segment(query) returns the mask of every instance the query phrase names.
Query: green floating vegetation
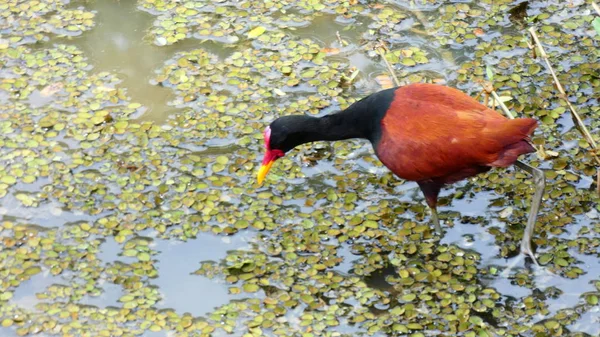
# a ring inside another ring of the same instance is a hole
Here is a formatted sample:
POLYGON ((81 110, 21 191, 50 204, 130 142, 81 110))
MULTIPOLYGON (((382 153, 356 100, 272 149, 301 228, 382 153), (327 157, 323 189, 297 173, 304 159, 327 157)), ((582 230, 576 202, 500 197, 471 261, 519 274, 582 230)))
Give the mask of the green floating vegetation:
POLYGON ((368 9, 365 5, 353 0, 333 1, 317 1, 309 0, 293 1, 289 0, 279 1, 265 1, 259 2, 246 0, 233 2, 191 1, 182 2, 168 1, 140 0, 138 4, 140 9, 158 15, 150 32, 155 44, 160 46, 173 44, 184 39, 192 37, 202 40, 213 40, 228 44, 242 43, 247 39, 256 39, 266 32, 278 28, 292 28, 308 25, 316 17, 323 13, 335 14, 346 19, 352 18, 368 9))
POLYGON ((4 23, 0 23, 1 31, 0 49, 6 49, 10 45, 16 45, 33 43, 48 39, 49 35, 58 36, 77 36, 90 29, 94 26, 94 20, 95 14, 82 8, 68 8, 68 2, 59 0, 41 1, 30 1, 8 0, 0 4, 0 19, 4 23), (2 42, 5 38, 8 42, 2 42))
POLYGON ((599 199, 591 187, 596 168, 542 64, 532 57, 522 25, 535 25, 559 69, 558 75, 594 135, 598 135, 598 39, 586 4, 554 4, 512 12, 513 1, 483 1, 477 4, 419 0, 403 7, 387 3, 352 1, 195 1, 139 0, 138 7, 157 17, 148 32, 152 44, 174 50, 182 40, 197 39, 197 45, 176 51, 147 78, 173 92, 172 104, 180 109, 163 124, 134 119, 146 108, 145 103, 132 101, 118 74, 94 70, 92 58, 68 42, 95 26, 101 18, 84 3, 61 1, 10 1, 0 4, 0 169, 0 323, 18 335, 85 336, 143 336, 150 331, 185 336, 426 336, 434 334, 450 336, 554 336, 595 333, 576 323, 598 310, 600 289, 596 266, 600 247, 599 199), (442 221, 459 238, 440 243, 429 224, 425 205, 371 155, 369 145, 358 140, 305 146, 278 161, 265 187, 255 185, 255 172, 263 154, 263 128, 277 116, 292 114, 320 114, 345 107, 376 88, 373 79, 386 71, 373 46, 385 42, 385 57, 403 81, 441 81, 475 94, 489 67, 494 67, 494 85, 516 114, 540 119, 533 141, 547 150, 545 161, 530 155, 531 164, 545 169, 548 185, 534 239, 543 276, 527 268, 506 269, 517 254, 533 187, 529 177, 515 170, 492 170, 452 189, 440 199, 442 221), (186 255, 193 263, 180 273, 226 285, 233 299, 201 316, 162 306, 166 296, 157 285, 164 256, 156 241, 195 243, 200 234, 219 240, 242 235, 248 243, 205 262, 186 255), (566 307, 555 309, 565 290, 548 284, 548 278, 581 283, 580 291, 566 307), (350 87, 346 81, 361 58, 382 66, 361 72, 350 87), (43 290, 30 294, 32 306, 21 301, 28 284, 40 279, 50 280, 43 290), (318 32, 320 22, 334 19, 350 45, 340 42, 334 31, 318 32), (486 211, 468 215, 458 212, 487 195, 486 211), (89 305, 112 288, 119 290, 110 304, 89 305), (118 248, 117 258, 108 262, 101 254, 113 240, 118 248), (523 295, 502 292, 498 283, 523 291, 523 295), (360 36, 351 33, 362 26, 360 36))

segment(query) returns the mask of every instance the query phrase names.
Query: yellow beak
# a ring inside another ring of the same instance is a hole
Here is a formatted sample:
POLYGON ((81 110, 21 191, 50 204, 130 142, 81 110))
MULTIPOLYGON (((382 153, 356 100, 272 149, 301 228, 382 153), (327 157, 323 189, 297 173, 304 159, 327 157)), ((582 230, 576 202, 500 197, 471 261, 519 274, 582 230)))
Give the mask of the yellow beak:
POLYGON ((269 171, 275 160, 270 160, 272 161, 269 161, 265 164, 261 165, 261 166, 258 172, 257 179, 259 185, 261 185, 269 171))

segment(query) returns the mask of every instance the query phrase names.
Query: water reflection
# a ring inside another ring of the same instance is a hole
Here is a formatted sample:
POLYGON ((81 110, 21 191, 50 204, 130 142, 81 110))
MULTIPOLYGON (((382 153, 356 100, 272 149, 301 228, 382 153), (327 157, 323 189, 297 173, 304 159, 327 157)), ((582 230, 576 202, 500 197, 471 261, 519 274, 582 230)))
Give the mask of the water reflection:
POLYGON ((200 267, 199 261, 220 261, 225 258, 229 250, 249 249, 248 240, 249 235, 241 233, 230 237, 218 237, 205 233, 201 233, 194 239, 184 242, 177 242, 162 240, 155 240, 157 249, 160 253, 157 265, 159 276, 153 283, 159 287, 163 299, 157 306, 163 308, 173 308, 179 313, 188 312, 195 316, 207 315, 217 307, 228 303, 232 300, 251 297, 251 294, 230 295, 226 284, 197 275, 191 274, 200 267))
POLYGON ((151 40, 147 38, 146 31, 153 23, 154 17, 148 13, 138 10, 135 1, 92 1, 84 3, 86 8, 96 12, 95 27, 81 36, 70 41, 63 41, 75 45, 83 50, 88 60, 94 67, 94 72, 107 71, 117 74, 123 81, 120 86, 125 88, 132 101, 142 103, 145 108, 143 115, 137 117, 142 120, 164 121, 169 115, 177 111, 175 107, 169 106, 168 102, 174 98, 171 90, 160 86, 151 85, 150 80, 154 75, 154 71, 158 68, 177 51, 194 48, 198 45, 192 41, 181 43, 176 46, 162 47, 154 46, 151 40))

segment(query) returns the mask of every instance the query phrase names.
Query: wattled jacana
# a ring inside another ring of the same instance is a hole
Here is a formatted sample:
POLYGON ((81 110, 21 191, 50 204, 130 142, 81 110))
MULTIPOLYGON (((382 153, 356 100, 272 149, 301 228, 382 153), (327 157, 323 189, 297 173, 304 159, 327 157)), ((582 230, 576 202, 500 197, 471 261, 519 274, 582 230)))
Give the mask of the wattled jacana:
POLYGON ((533 175, 536 189, 531 204, 531 209, 521 244, 521 251, 537 263, 531 247, 531 239, 545 185, 544 175, 542 171, 517 160, 518 156, 536 151, 528 139, 538 124, 531 118, 508 119, 457 89, 434 84, 412 84, 406 86, 388 89, 372 94, 353 104, 343 111, 321 117, 298 115, 279 117, 264 130, 266 152, 257 178, 260 185, 274 162, 296 146, 313 141, 334 141, 355 138, 369 139, 380 161, 400 178, 417 182, 432 212, 432 220, 437 231, 441 233, 436 207, 438 195, 441 187, 489 170, 493 167, 507 167, 513 164, 533 175))

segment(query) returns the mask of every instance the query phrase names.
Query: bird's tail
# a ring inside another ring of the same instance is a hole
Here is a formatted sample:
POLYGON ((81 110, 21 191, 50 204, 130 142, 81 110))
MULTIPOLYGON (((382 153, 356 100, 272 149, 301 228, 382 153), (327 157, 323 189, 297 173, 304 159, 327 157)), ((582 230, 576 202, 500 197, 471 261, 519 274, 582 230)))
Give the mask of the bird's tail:
POLYGON ((531 142, 530 137, 537 126, 537 122, 535 119, 527 118, 520 118, 516 119, 505 121, 501 127, 495 130, 497 134, 496 139, 501 142, 504 146, 503 150, 499 154, 496 160, 488 164, 488 166, 499 167, 506 167, 512 165, 518 158, 521 154, 531 153, 536 151, 531 142))

